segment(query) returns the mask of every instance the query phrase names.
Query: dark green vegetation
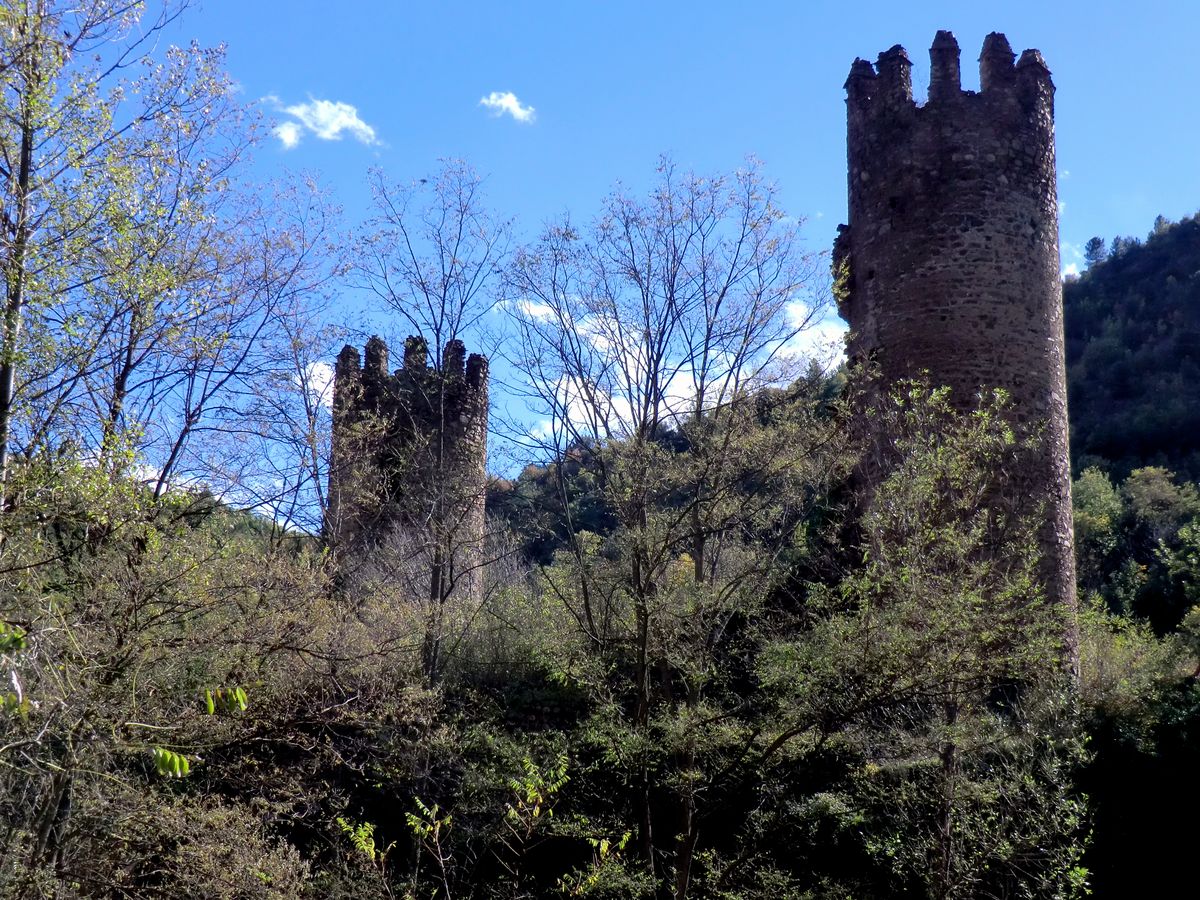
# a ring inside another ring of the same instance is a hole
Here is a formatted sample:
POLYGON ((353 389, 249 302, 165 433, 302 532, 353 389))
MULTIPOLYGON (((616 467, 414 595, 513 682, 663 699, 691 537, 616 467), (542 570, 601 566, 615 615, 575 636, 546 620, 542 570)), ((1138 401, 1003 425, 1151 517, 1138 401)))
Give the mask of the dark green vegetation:
MULTIPOLYGON (((1023 523, 998 520, 976 500, 1021 453, 994 402, 964 420, 951 413, 941 393, 916 386, 884 408, 897 434, 897 466, 848 550, 831 494, 852 456, 836 425, 799 389, 743 418, 735 405, 662 439, 594 447, 587 465, 552 475, 611 511, 603 531, 569 531, 545 566, 498 562, 486 604, 463 621, 442 681, 423 680, 418 653, 425 624, 420 600, 385 590, 348 597, 332 589, 312 541, 262 534, 255 520, 188 494, 87 493, 87 472, 22 472, 22 483, 53 482, 66 495, 11 514, 5 557, 13 590, 3 659, 21 690, 7 699, 4 788, 9 828, 3 886, 11 896, 656 896, 977 896, 986 891, 1069 897, 1081 886, 1085 807, 1071 776, 1086 756, 1058 647, 1065 622, 1042 602, 1033 581, 1032 539, 1023 523), (700 478, 715 488, 701 510, 708 563, 696 573, 694 497, 700 478), (718 447, 726 476, 711 480, 718 447), (88 540, 102 516, 107 534, 88 540)), ((1099 619, 1088 646, 1107 654, 1109 622, 1099 619)))
POLYGON ((1200 479, 1200 220, 1194 217, 1172 224, 1159 217, 1145 241, 1117 237, 1105 254, 1101 238, 1092 239, 1088 270, 1064 284, 1064 295, 1072 453, 1078 469, 1102 460, 1121 478, 1140 465, 1161 465, 1191 479, 1200 479))
POLYGON ((1115 484, 1100 468, 1087 468, 1073 485, 1080 594, 1092 605, 1087 616, 1110 617, 1120 624, 1110 647, 1098 651, 1085 647, 1081 664, 1097 702, 1089 723, 1091 761, 1080 775, 1079 785, 1090 797, 1093 820, 1093 842, 1086 859, 1103 896, 1170 893, 1184 874, 1191 838, 1178 825, 1178 810, 1200 799, 1200 791, 1192 774, 1200 754, 1200 688, 1194 659, 1200 642, 1200 504, 1195 484, 1184 482, 1160 467, 1136 468, 1123 483, 1115 484), (1153 658, 1172 645, 1186 654, 1175 662, 1189 667, 1172 676, 1136 685, 1120 683, 1133 671, 1166 673, 1153 658), (1108 692, 1127 693, 1124 699, 1109 698, 1108 692))
POLYGON ((1086 248, 1087 272, 1064 285, 1072 448, 1077 475, 1074 492, 1079 588, 1093 615, 1115 616, 1122 624, 1109 651, 1110 663, 1082 658, 1085 683, 1091 677, 1098 701, 1089 725, 1091 762, 1082 770, 1078 784, 1089 797, 1093 822, 1092 843, 1085 858, 1100 896, 1170 894, 1183 877, 1190 850, 1186 829, 1177 828, 1178 813, 1200 800, 1194 769, 1200 754, 1200 699, 1195 670, 1135 688, 1140 703, 1103 699, 1129 671, 1121 666, 1109 669, 1113 655, 1155 671, 1151 658, 1172 643, 1194 655, 1200 633, 1200 501, 1195 480, 1200 476, 1200 222, 1194 216, 1173 224, 1159 216, 1147 238, 1092 239, 1086 248))
POLYGON ((851 490, 858 456, 843 374, 793 367, 779 348, 794 338, 811 264, 755 169, 708 180, 663 167, 649 198, 614 193, 589 227, 559 223, 509 255, 502 220, 477 216, 478 178, 457 163, 432 180, 432 196, 376 181, 384 209, 376 235, 412 234, 414 248, 459 246, 442 274, 386 236, 358 241, 399 255, 340 256, 310 191, 235 191, 244 139, 215 55, 180 51, 118 92, 115 48, 137 45, 136 7, 97 2, 4 7, 0 164, 7 165, 0 259, 6 277, 0 422, 5 430, 0 543, 0 898, 574 897, 815 898, 1136 896, 1190 875, 1189 835, 1167 813, 1195 801, 1200 524, 1195 486, 1135 455, 1113 474, 1089 467, 1076 484, 1082 614, 1078 685, 1066 673, 1061 645, 1072 624, 1038 590, 1032 529, 991 502, 1027 449, 1005 424, 1006 398, 988 394, 965 416, 933 385, 902 385, 873 409, 894 448, 886 479, 869 502, 851 490), (317 314, 326 283, 348 266, 431 333, 505 309, 512 316, 508 358, 547 424, 538 464, 494 488, 483 598, 422 593, 419 551, 349 580, 317 539, 330 432, 312 361, 329 357, 317 314), (436 669, 421 664, 431 639, 442 649, 436 669))

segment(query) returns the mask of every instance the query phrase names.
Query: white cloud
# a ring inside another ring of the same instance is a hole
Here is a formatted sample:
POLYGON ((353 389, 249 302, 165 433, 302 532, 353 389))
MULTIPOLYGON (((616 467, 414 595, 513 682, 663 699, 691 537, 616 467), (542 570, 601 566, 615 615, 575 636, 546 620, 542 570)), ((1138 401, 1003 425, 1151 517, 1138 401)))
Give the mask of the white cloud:
MULTIPOLYGON (((601 353, 608 351, 616 345, 613 335, 619 335, 622 329, 608 317, 600 313, 582 318, 573 323, 574 330, 592 346, 601 353)), ((629 338, 630 350, 636 356, 638 348, 636 339, 629 338)), ((636 366, 636 361, 628 361, 627 364, 636 366)))
POLYGON ((553 421, 549 419, 543 419, 534 423, 526 432, 526 437, 540 443, 551 439, 554 435, 553 421))
POLYGON ((815 317, 810 305, 800 300, 788 304, 786 311, 790 325, 800 330, 782 347, 782 355, 792 358, 814 360, 823 367, 830 368, 843 361, 845 352, 845 336, 849 328, 841 319, 829 312, 820 309, 815 317))
POLYGON ((301 127, 297 122, 291 121, 284 121, 276 126, 273 130, 274 135, 279 138, 284 149, 289 150, 297 146, 301 139, 302 133, 301 127))
MULTIPOLYGON (((630 432, 642 407, 641 391, 647 382, 647 353, 640 340, 611 321, 605 311, 592 309, 578 319, 569 315, 577 307, 588 308, 581 297, 570 297, 566 309, 554 309, 544 302, 525 298, 511 303, 515 312, 531 321, 535 329, 548 328, 553 337, 560 329, 572 332, 582 340, 579 364, 582 370, 566 371, 550 366, 530 383, 533 389, 548 405, 553 418, 534 421, 525 436, 537 442, 570 440, 580 435, 620 434, 630 432)), ((828 370, 844 361, 847 326, 830 311, 799 300, 786 307, 787 324, 797 333, 771 351, 785 362, 783 369, 811 360, 828 370)), ((696 373, 685 357, 669 357, 654 364, 662 366, 654 376, 663 387, 653 402, 665 418, 690 415, 697 403, 696 373)), ((705 405, 716 401, 729 388, 738 368, 742 377, 751 374, 731 358, 714 357, 706 374, 705 405)), ((759 373, 771 377, 773 370, 759 373)))
POLYGON ((1079 246, 1069 241, 1060 241, 1061 277, 1080 274, 1081 265, 1084 261, 1084 254, 1079 246))
POLYGON ((327 363, 318 361, 310 364, 306 367, 303 378, 296 377, 297 384, 303 387, 320 406, 331 407, 333 398, 334 370, 332 366, 327 363))
POLYGON ((479 100, 480 105, 486 107, 494 116, 509 115, 517 122, 532 123, 535 118, 535 111, 534 107, 522 104, 515 94, 511 92, 498 92, 494 91, 479 100))
POLYGON ((285 112, 296 117, 304 126, 322 140, 340 140, 344 131, 360 142, 370 146, 378 143, 374 128, 361 119, 356 108, 342 101, 310 100, 309 102, 286 107, 285 112))
POLYGON ((553 434, 570 437, 587 436, 607 437, 608 433, 627 434, 634 426, 633 408, 627 397, 608 393, 600 386, 574 374, 563 374, 545 395, 553 394, 556 424, 546 423, 541 427, 542 436, 547 437, 553 434))
POLYGON ((278 97, 272 95, 263 99, 281 113, 291 117, 278 124, 272 131, 286 150, 297 146, 304 134, 311 134, 320 140, 333 141, 341 140, 345 134, 368 147, 381 144, 374 128, 361 118, 356 107, 345 102, 310 98, 308 102, 284 106, 278 97))

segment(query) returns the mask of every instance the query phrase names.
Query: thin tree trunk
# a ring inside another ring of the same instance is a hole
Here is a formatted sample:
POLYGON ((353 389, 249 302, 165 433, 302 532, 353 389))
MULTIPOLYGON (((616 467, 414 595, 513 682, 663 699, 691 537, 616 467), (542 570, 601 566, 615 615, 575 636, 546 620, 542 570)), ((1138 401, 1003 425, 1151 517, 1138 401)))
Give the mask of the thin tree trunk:
POLYGON ((437 681, 440 664, 440 653, 442 622, 442 613, 444 601, 445 562, 439 540, 434 551, 434 557, 431 569, 429 596, 430 610, 426 626, 422 656, 425 677, 431 686, 437 681))
MULTIPOLYGON (((102 438, 101 453, 106 456, 113 453, 115 449, 113 444, 128 393, 129 378, 134 369, 134 355, 137 338, 134 322, 131 320, 128 337, 119 369, 114 378, 113 387, 106 418, 102 427, 102 438)), ((136 318, 136 310, 131 317, 136 318)))
MULTIPOLYGON (((940 850, 939 877, 935 895, 938 900, 943 900, 952 896, 952 888, 954 857, 954 812, 956 800, 957 766, 957 746, 953 739, 946 739, 939 754, 943 781, 941 817, 938 825, 940 850)), ((945 706, 945 723, 948 728, 954 727, 958 717, 958 703, 951 699, 945 706)))
POLYGON ((39 817, 37 837, 33 851, 33 862, 35 866, 44 864, 60 857, 60 842, 70 808, 70 793, 71 775, 69 769, 64 768, 52 776, 50 787, 39 817))
MULTIPOLYGON (((12 424, 14 412, 17 359, 26 294, 26 263, 30 238, 29 195, 32 181, 34 133, 29 82, 36 78, 32 57, 27 63, 26 90, 22 105, 21 149, 17 176, 14 218, 11 223, 13 237, 11 253, 5 265, 6 295, 2 341, 0 345, 0 513, 10 508, 9 486, 12 424)), ((36 53, 36 44, 28 49, 31 57, 36 53)), ((0 526, 0 540, 5 530, 0 526)))
MULTIPOLYGON (((687 900, 696 845, 698 838, 697 808, 694 783, 689 780, 695 773, 695 748, 694 733, 690 733, 684 765, 684 770, 688 777, 681 802, 682 825, 676 855, 676 880, 674 900, 687 900)), ((695 695, 694 691, 689 693, 689 707, 695 708, 694 699, 695 695)))

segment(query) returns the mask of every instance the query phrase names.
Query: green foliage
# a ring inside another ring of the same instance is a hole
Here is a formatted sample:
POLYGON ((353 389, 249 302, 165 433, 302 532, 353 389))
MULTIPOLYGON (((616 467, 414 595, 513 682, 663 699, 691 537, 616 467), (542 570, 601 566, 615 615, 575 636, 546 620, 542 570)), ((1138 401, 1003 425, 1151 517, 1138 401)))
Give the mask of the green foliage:
POLYGON ((1194 558, 1197 515, 1200 511, 1200 495, 1195 484, 1180 483, 1176 475, 1162 467, 1136 468, 1122 484, 1115 486, 1099 468, 1087 468, 1074 485, 1076 554, 1081 591, 1098 593, 1115 613, 1132 614, 1151 623, 1162 634, 1175 628, 1198 599, 1194 558))
POLYGON ((562 894, 571 897, 637 896, 645 890, 645 884, 639 885, 636 879, 631 879, 621 860, 621 854, 625 851, 632 835, 632 831, 626 831, 615 841, 608 838, 587 838, 594 854, 588 870, 573 873, 560 879, 557 885, 562 894))
MULTIPOLYGON (((449 830, 452 823, 452 816, 448 814, 439 816, 439 804, 426 805, 419 797, 413 797, 414 804, 417 808, 417 812, 409 812, 405 814, 405 819, 410 829, 417 838, 423 842, 427 841, 440 842, 443 830, 449 830)), ((369 826, 372 831, 374 826, 369 826)))
POLYGON ((1086 592, 1100 589, 1111 566, 1112 558, 1120 543, 1120 528, 1125 510, 1121 496, 1106 474, 1100 468, 1090 467, 1084 471, 1072 486, 1077 572, 1080 588, 1086 592))
POLYGON ((1123 484, 1122 492, 1129 505, 1130 512, 1140 526, 1146 530, 1151 540, 1159 541, 1176 531, 1184 521, 1200 512, 1200 494, 1195 485, 1190 483, 1178 484, 1173 473, 1161 467, 1152 466, 1134 469, 1123 484))
POLYGON ((1094 236, 1087 241, 1084 248, 1084 256, 1086 265, 1089 269, 1093 266, 1104 261, 1107 255, 1104 239, 1098 236, 1094 236))
POLYGON ((566 753, 562 753, 545 772, 528 757, 522 761, 522 774, 508 782, 516 798, 507 805, 506 820, 516 833, 530 830, 543 811, 551 818, 554 813, 552 801, 554 797, 568 782, 566 753))
POLYGON ((1022 710, 1023 723, 993 732, 991 745, 959 745, 953 772, 947 771, 944 759, 906 760, 866 771, 860 789, 865 809, 868 851, 891 871, 897 889, 938 897, 1011 896, 1033 898, 1078 898, 1088 893, 1088 872, 1082 861, 1085 805, 1072 788, 1076 769, 1083 760, 1080 743, 1070 735, 1069 703, 1040 703, 1045 719, 1022 710))
MULTIPOLYGON (((387 855, 396 844, 390 844, 382 851, 378 849, 374 838, 375 824, 369 822, 353 823, 340 816, 335 821, 342 832, 349 840, 354 849, 372 864, 378 864, 381 868, 385 864, 387 855)), ((425 837, 424 827, 419 828, 414 826, 414 831, 420 837, 425 837)), ((422 805, 421 812, 428 812, 422 805)))
POLYGON ((1082 708, 1099 717, 1110 721, 1121 720, 1131 723, 1152 717, 1156 699, 1161 691, 1177 679, 1180 665, 1180 647, 1174 642, 1158 639, 1146 623, 1124 615, 1113 615, 1096 596, 1082 604, 1079 620, 1080 683, 1079 690, 1082 708))
POLYGON ((184 755, 162 747, 153 747, 152 754, 156 771, 160 777, 179 778, 187 776, 190 771, 190 761, 184 755))
POLYGON ((248 706, 248 696, 245 690, 240 687, 227 688, 206 689, 204 693, 205 712, 209 715, 213 715, 219 710, 225 713, 245 712, 248 706))
POLYGON ((1064 302, 1072 453, 1077 469, 1100 463, 1121 478, 1139 466, 1163 465, 1193 480, 1200 477, 1200 371, 1196 349, 1200 334, 1200 221, 1193 217, 1174 223, 1158 222, 1146 243, 1117 238, 1106 260, 1089 252, 1089 269, 1078 279, 1064 285, 1064 302))
POLYGON ((1019 463, 1024 449, 1006 423, 1004 396, 986 397, 969 417, 955 415, 944 390, 914 385, 887 398, 877 412, 892 437, 897 458, 863 514, 863 565, 836 585, 818 590, 809 605, 818 618, 805 636, 776 644, 764 659, 762 680, 779 694, 796 730, 805 726, 819 742, 838 736, 862 756, 861 768, 842 790, 843 801, 860 817, 865 850, 884 878, 885 895, 913 892, 935 897, 1076 895, 1084 804, 1072 791, 1070 774, 1081 758, 1081 739, 1072 723, 1062 646, 1069 624, 1062 611, 1045 602, 1037 583, 1034 531, 1007 512, 1000 474, 1019 463))
POLYGON ((0 653, 9 654, 19 653, 26 648, 26 633, 21 627, 8 623, 0 622, 0 653))
POLYGON ((1200 605, 1200 519, 1193 518, 1186 524, 1180 527, 1170 543, 1161 542, 1156 551, 1157 561, 1162 565, 1171 584, 1177 587, 1189 612, 1185 616, 1185 622, 1200 605))

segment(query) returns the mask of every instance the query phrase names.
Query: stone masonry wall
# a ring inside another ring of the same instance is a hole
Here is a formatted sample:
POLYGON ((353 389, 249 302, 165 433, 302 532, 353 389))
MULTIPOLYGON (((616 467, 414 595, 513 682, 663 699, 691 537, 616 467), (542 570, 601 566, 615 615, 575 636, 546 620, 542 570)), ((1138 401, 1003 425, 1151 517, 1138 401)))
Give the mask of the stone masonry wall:
POLYGON ((950 32, 940 31, 930 51, 931 76, 927 103, 913 102, 910 59, 900 45, 881 54, 875 66, 856 59, 846 83, 848 114, 849 225, 841 228, 834 256, 845 262, 848 277, 840 311, 852 328, 847 347, 852 361, 873 360, 885 382, 928 372, 933 383, 949 385, 958 406, 972 408, 980 387, 1003 387, 1013 395, 1015 422, 1026 429, 1045 428, 1041 449, 1012 486, 1030 513, 1034 504, 1046 504, 1041 534, 1045 584, 1050 598, 1074 606, 1075 591, 1054 143, 1053 84, 1040 52, 1026 49, 1018 62, 1003 34, 988 34, 980 59, 980 92, 960 89, 958 44, 950 32))
POLYGON ((406 339, 402 368, 388 373, 388 347, 379 337, 369 339, 362 360, 356 347, 345 346, 336 361, 334 386, 332 454, 325 536, 346 567, 403 539, 410 551, 435 556, 448 577, 465 581, 469 592, 480 588, 477 568, 483 552, 488 390, 488 361, 476 353, 467 358, 461 341, 451 340, 443 350, 441 369, 428 366, 426 341, 418 336, 406 339))

